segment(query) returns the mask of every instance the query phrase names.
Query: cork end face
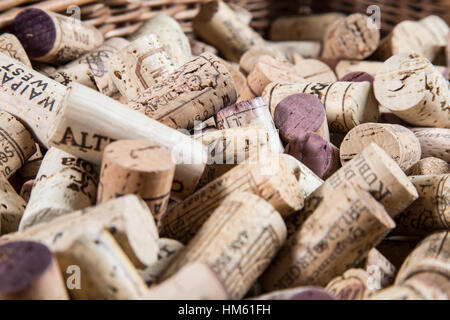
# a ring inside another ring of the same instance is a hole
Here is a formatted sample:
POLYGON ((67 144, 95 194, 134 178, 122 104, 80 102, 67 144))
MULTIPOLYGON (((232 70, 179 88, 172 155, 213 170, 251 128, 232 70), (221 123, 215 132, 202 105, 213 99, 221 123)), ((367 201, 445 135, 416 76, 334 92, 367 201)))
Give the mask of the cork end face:
POLYGON ((53 48, 57 35, 56 27, 50 15, 43 10, 35 8, 30 8, 22 11, 17 15, 12 24, 13 29, 15 34, 22 44, 25 50, 30 58, 38 58, 46 55, 53 48))

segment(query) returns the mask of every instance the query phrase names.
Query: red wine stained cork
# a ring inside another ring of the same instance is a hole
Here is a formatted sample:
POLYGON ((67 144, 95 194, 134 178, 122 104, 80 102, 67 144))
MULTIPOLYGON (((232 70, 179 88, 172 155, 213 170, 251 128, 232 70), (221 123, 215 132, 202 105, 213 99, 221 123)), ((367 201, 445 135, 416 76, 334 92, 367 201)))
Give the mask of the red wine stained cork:
POLYGON ((97 169, 90 163, 65 152, 55 148, 51 148, 46 154, 43 161, 36 178, 32 193, 20 224, 20 230, 23 230, 35 224, 49 221, 59 216, 81 209, 91 206, 95 203, 98 182, 97 169))
POLYGON ((87 25, 77 19, 46 11, 36 8, 29 8, 20 12, 13 21, 14 34, 18 37, 25 49, 31 59, 41 61, 62 64, 73 60, 101 45, 104 39, 100 31, 93 27, 87 25))
POLYGON ((365 257, 370 249, 376 245, 387 233, 395 227, 395 223, 382 206, 370 194, 354 183, 346 183, 339 187, 321 203, 314 213, 309 216, 301 228, 288 238, 282 249, 261 278, 261 282, 265 290, 274 290, 305 285, 313 285, 324 286, 335 277, 341 274, 350 267, 355 265, 365 257))
POLYGON ((213 55, 208 53, 204 53, 177 69, 174 72, 130 102, 128 106, 172 128, 183 128, 188 129, 194 126, 194 121, 202 121, 207 119, 224 107, 234 103, 237 98, 237 94, 233 79, 227 68, 222 64, 220 59, 213 55))
POLYGON ((28 202, 30 197, 33 186, 34 186, 35 180, 33 179, 34 180, 29 180, 25 182, 22 186, 20 190, 20 196, 27 202, 28 202))
POLYGON ((370 250, 365 260, 364 264, 364 268, 371 277, 376 281, 377 289, 385 288, 393 284, 397 272, 397 268, 383 255, 375 248, 370 250))
POLYGON ((362 60, 368 57, 377 49, 380 39, 380 34, 378 29, 368 24, 370 18, 363 14, 356 13, 347 17, 339 19, 328 27, 323 37, 324 45, 322 53, 322 57, 327 58, 336 58, 362 60))
POLYGON ((374 79, 374 77, 366 72, 354 71, 355 72, 351 72, 343 76, 340 80, 340 81, 353 82, 360 82, 367 81, 371 83, 373 83, 374 79))
POLYGON ((105 148, 102 165, 97 199, 97 203, 101 203, 127 194, 134 194, 138 195, 146 202, 152 213, 156 221, 165 213, 168 203, 175 170, 175 164, 172 160, 169 150, 156 144, 147 141, 131 140, 120 140, 110 144, 105 148))
POLYGON ((330 67, 323 62, 319 60, 315 59, 304 59, 295 63, 295 68, 300 75, 308 82, 333 82, 337 81, 336 75, 330 68, 330 67))
POLYGON ((187 243, 197 232, 216 208, 224 201, 227 196, 233 192, 248 192, 258 195, 268 202, 284 217, 303 207, 303 192, 290 167, 280 155, 268 153, 266 156, 254 157, 228 171, 167 211, 158 227, 161 237, 168 237, 187 243))
POLYGON ((44 245, 36 242, 28 241, 18 241, 4 244, 0 246, 0 300, 67 300, 68 296, 62 276, 58 264, 49 249, 44 245))
POLYGON ((163 275, 163 279, 169 277, 184 266, 196 261, 205 263, 211 266, 213 270, 228 292, 231 299, 241 299, 255 281, 268 265, 286 239, 286 228, 283 220, 279 213, 268 203, 254 194, 243 192, 238 192, 228 196, 222 204, 216 209, 212 215, 186 247, 176 258, 163 275), (227 256, 226 260, 217 260, 222 258, 227 256), (223 262, 218 265, 218 261, 223 262))
POLYGON ((364 72, 374 77, 375 75, 383 65, 383 62, 371 61, 346 60, 340 60, 335 67, 335 71, 338 78, 341 79, 346 75, 353 72, 364 72))
POLYGON ((0 37, 0 52, 1 52, 17 60, 27 66, 31 68, 31 63, 22 45, 18 39, 14 35, 7 33, 3 33, 0 37))
POLYGON ((153 34, 148 34, 137 39, 127 46, 113 55, 107 63, 107 67, 112 79, 122 95, 129 101, 141 95, 144 91, 157 85, 165 78, 175 70, 173 63, 159 42, 157 36, 153 34))
POLYGON ((0 234, 4 235, 5 234, 17 231, 24 211, 26 207, 26 201, 20 196, 16 192, 6 178, 0 176, 0 234))
POLYGON ((441 175, 432 175, 410 176, 409 178, 416 188, 420 197, 414 202, 404 211, 396 217, 397 228, 392 232, 397 235, 425 235, 437 230, 450 230, 450 174, 445 174, 441 175))
POLYGON ((269 84, 264 90, 262 95, 269 107, 270 112, 274 115, 278 103, 286 97, 298 93, 307 93, 312 94, 319 98, 324 105, 327 117, 328 125, 331 132, 347 132, 357 125, 367 122, 378 122, 379 114, 378 104, 373 94, 372 85, 368 82, 334 82, 332 83, 293 83, 289 84, 275 83, 269 84))
POLYGON ((325 110, 323 103, 315 96, 311 94, 299 93, 288 96, 281 101, 280 101, 276 107, 274 114, 274 121, 276 126, 279 130, 280 134, 284 141, 288 142, 296 138, 300 138, 301 137, 309 132, 315 132, 321 136, 326 140, 329 140, 329 133, 325 110))
POLYGON ((438 128, 410 128, 414 133, 419 140, 421 145, 422 153, 422 158, 429 157, 435 157, 443 160, 450 163, 450 129, 438 128))
POLYGON ((264 44, 263 38, 250 27, 241 21, 226 3, 222 1, 210 1, 201 5, 199 13, 193 20, 194 32, 208 43, 213 45, 218 48, 222 55, 228 60, 238 63, 243 53, 256 44, 264 44))
POLYGON ((253 298, 250 300, 336 300, 336 297, 331 294, 324 289, 319 287, 299 287, 299 288, 279 290, 268 293, 253 298))
POLYGON ((284 54, 280 51, 274 48, 269 48, 271 47, 265 46, 255 45, 249 49, 244 53, 240 59, 239 64, 240 68, 247 74, 251 73, 256 63, 258 62, 259 58, 265 55, 271 56, 276 59, 280 61, 287 62, 284 54))
POLYGON ((425 175, 431 175, 450 174, 450 164, 443 160, 438 158, 432 157, 428 157, 422 159, 419 161, 409 169, 406 172, 408 176, 425 175))
POLYGON ((342 13, 332 12, 331 13, 319 14, 314 14, 306 16, 281 17, 276 19, 271 25, 269 35, 269 39, 273 41, 300 40, 309 40, 322 41, 326 30, 329 25, 342 18, 345 17, 342 13))
POLYGON ((35 143, 31 134, 14 116, 4 111, 0 111, 0 172, 5 178, 9 178, 19 169, 24 165, 27 159, 31 157, 36 150, 35 143))
POLYGON ((440 72, 425 58, 417 54, 403 54, 396 55, 386 60, 383 66, 375 76, 374 87, 375 95, 380 104, 387 108, 400 118, 415 126, 425 126, 450 128, 450 91, 446 80, 440 72))
POLYGON ((362 300, 371 296, 376 290, 372 283, 370 283, 370 276, 366 271, 362 269, 353 268, 346 271, 341 275, 331 280, 326 286, 326 290, 335 296, 340 300, 362 300))
POLYGON ((406 171, 413 165, 419 161, 421 157, 421 147, 419 141, 412 131, 402 126, 393 124, 367 123, 357 126, 348 132, 340 146, 340 155, 341 163, 344 164, 358 154, 367 146, 373 142, 382 148, 390 156, 395 160, 402 170, 406 171))

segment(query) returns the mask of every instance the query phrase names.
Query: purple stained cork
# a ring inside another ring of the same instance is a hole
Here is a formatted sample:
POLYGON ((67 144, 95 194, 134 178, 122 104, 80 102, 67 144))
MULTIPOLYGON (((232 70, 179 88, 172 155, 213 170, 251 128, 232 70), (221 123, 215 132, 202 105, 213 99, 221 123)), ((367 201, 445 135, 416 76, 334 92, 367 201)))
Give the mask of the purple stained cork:
POLYGON ((351 72, 343 76, 340 80, 340 81, 355 82, 362 82, 367 81, 371 83, 373 83, 374 79, 375 78, 371 75, 365 72, 354 71, 356 72, 351 72))
POLYGON ((274 113, 274 119, 276 127, 278 128, 281 135, 286 141, 290 141, 294 139, 302 136, 309 132, 316 132, 326 120, 325 109, 323 103, 315 96, 311 94, 301 93, 291 95, 279 102, 274 113))

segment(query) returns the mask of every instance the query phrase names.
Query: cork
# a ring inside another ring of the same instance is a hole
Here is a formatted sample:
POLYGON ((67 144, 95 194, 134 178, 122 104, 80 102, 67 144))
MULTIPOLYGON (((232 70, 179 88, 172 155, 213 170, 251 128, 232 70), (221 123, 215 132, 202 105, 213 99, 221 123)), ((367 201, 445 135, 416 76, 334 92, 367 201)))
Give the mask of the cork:
POLYGON ((0 35, 0 52, 1 52, 15 59, 23 64, 31 69, 31 63, 22 45, 18 39, 12 34, 8 33, 4 33, 0 35))
POLYGON ((101 45, 104 40, 102 34, 95 27, 89 26, 79 20, 48 11, 43 10, 36 8, 29 8, 21 11, 15 18, 12 25, 15 34, 22 44, 31 59, 39 61, 61 64, 74 60, 86 53, 101 45))
POLYGON ((371 83, 373 83, 374 79, 375 78, 371 75, 365 72, 354 71, 356 72, 351 72, 343 76, 340 80, 341 81, 356 82, 360 82, 367 81, 371 83))
POLYGON ((42 163, 35 181, 32 193, 18 230, 23 230, 28 228, 33 225, 49 221, 59 216, 88 207, 95 204, 98 180, 98 174, 96 169, 92 164, 65 152, 55 148, 51 148, 46 154, 42 163))
POLYGON ((365 72, 372 76, 376 76, 375 75, 383 65, 383 62, 373 61, 369 61, 347 60, 340 60, 337 64, 335 68, 335 73, 336 71, 337 78, 341 79, 343 77, 347 74, 353 72, 365 72))
POLYGON ((364 268, 370 276, 371 276, 377 281, 376 285, 378 289, 385 288, 393 284, 397 272, 397 268, 383 255, 376 249, 374 248, 369 251, 364 263, 364 268))
POLYGON ((379 146, 390 156, 394 159, 401 169, 405 171, 419 161, 421 157, 421 147, 418 139, 413 132, 403 126, 392 124, 370 123, 364 123, 354 128, 348 132, 340 146, 340 155, 341 163, 344 164, 362 151, 367 146, 371 143, 375 143, 379 146))
POLYGON ((337 80, 335 73, 331 69, 328 65, 321 61, 316 59, 304 59, 295 63, 295 68, 302 77, 308 82, 336 82, 337 80))
POLYGON ((407 171, 406 172, 408 176, 427 175, 433 175, 450 174, 450 164, 443 160, 438 158, 432 157, 428 157, 420 160, 407 171))
POLYGON ((450 30, 449 26, 447 24, 443 19, 436 15, 430 15, 418 21, 421 25, 425 27, 429 33, 429 37, 431 37, 433 41, 433 45, 436 47, 445 47, 447 43, 446 37, 450 30))
POLYGON ((324 289, 319 287, 299 287, 299 288, 279 290, 270 292, 256 297, 252 298, 252 300, 336 300, 336 297, 335 297, 324 289))
POLYGON ((272 57, 280 61, 287 62, 287 60, 285 56, 282 52, 277 49, 268 47, 267 45, 255 45, 247 50, 241 57, 239 63, 240 68, 247 74, 251 73, 255 65, 258 61, 261 56, 267 55, 272 57))
POLYGON ((0 234, 4 235, 5 234, 17 231, 19 226, 19 223, 21 219, 26 206, 26 202, 22 197, 18 195, 7 179, 3 177, 0 177, 0 234))
POLYGON ((189 41, 193 57, 194 56, 198 56, 206 52, 208 52, 218 56, 219 54, 218 50, 215 47, 194 38, 189 38, 189 41))
POLYGON ((323 40, 324 44, 323 45, 322 58, 331 58, 357 60, 362 60, 368 57, 377 49, 380 39, 380 34, 378 29, 368 24, 369 17, 363 14, 356 13, 337 20, 330 25, 325 32, 323 40))
POLYGON ((191 58, 191 49, 189 41, 178 22, 173 18, 165 14, 161 13, 148 20, 135 32, 128 37, 129 41, 133 41, 150 34, 157 36, 158 41, 168 56, 176 69, 188 62, 191 58))
POLYGON ((362 300, 369 297, 374 294, 375 290, 374 287, 369 284, 371 280, 369 275, 366 271, 362 269, 353 268, 346 271, 341 275, 338 276, 333 279, 327 284, 325 289, 335 296, 340 300, 362 300))
POLYGON ((231 75, 235 84, 236 92, 240 92, 244 87, 246 84, 246 78, 240 70, 239 65, 239 64, 234 63, 226 61, 222 59, 222 63, 227 69, 231 75))
POLYGON ((284 54, 285 58, 287 58, 289 62, 294 63, 296 58, 300 56, 304 58, 318 58, 320 54, 321 48, 321 43, 318 41, 267 41, 267 46, 272 49, 276 49, 284 54))
POLYGON ((68 295, 61 274, 58 264, 49 249, 44 245, 30 241, 18 241, 0 245, 0 300, 68 300, 68 295))
POLYGON ((167 278, 184 266, 192 262, 196 261, 208 264, 221 282, 228 293, 230 299, 242 299, 253 283, 269 264, 286 238, 286 227, 280 214, 268 203, 256 195, 245 192, 236 192, 231 195, 218 207, 196 235, 165 272, 162 278, 167 278), (223 261, 220 265, 217 261, 223 261), (228 232, 219 232, 224 230, 228 232))
POLYGON ((240 21, 247 25, 250 25, 250 23, 253 17, 251 12, 238 4, 230 3, 229 6, 236 15, 240 21))
POLYGON ((450 128, 450 124, 449 91, 447 82, 441 73, 424 57, 417 54, 403 54, 396 55, 388 59, 375 77, 374 86, 375 95, 380 104, 381 104, 402 119, 415 126, 422 126, 450 128))
POLYGON ((259 196, 268 202, 284 217, 303 207, 303 193, 299 186, 297 179, 291 174, 291 169, 279 155, 269 153, 264 157, 254 157, 230 170, 170 209, 161 221, 158 227, 161 237, 169 237, 186 243, 191 239, 219 205, 233 192, 250 192, 259 196))
POLYGON ((259 44, 264 45, 264 39, 250 27, 241 21, 238 17, 226 3, 222 1, 210 1, 201 5, 199 12, 193 21, 194 32, 201 38, 208 43, 215 46, 226 59, 234 62, 238 62, 244 52, 254 45, 259 44))
POLYGON ((397 228, 393 231, 395 235, 413 235, 423 236, 437 230, 448 230, 450 226, 450 209, 448 204, 450 195, 450 174, 445 174, 441 175, 432 175, 410 176, 409 178, 416 188, 420 197, 414 202, 404 211, 396 217, 397 228))
POLYGON ((450 163, 450 130, 442 128, 410 128, 414 133, 419 140, 421 145, 422 153, 422 158, 429 157, 435 157, 443 160, 450 163))
POLYGON ((31 134, 15 117, 7 112, 0 111, 0 172, 5 178, 9 178, 19 169, 24 165, 27 159, 31 157, 36 150, 35 143, 31 134))
POLYGON ((305 16, 281 17, 274 20, 271 25, 269 35, 270 40, 276 41, 297 40, 305 40, 322 41, 327 27, 336 21, 344 17, 344 14, 335 12, 319 14, 313 14, 305 16))
POLYGON ((418 237, 414 237, 396 236, 390 236, 382 241, 377 247, 376 249, 392 263, 397 270, 400 268, 406 258, 412 251, 422 239, 418 237))
POLYGON ((35 182, 34 178, 33 180, 29 180, 24 183, 21 188, 20 191, 19 195, 26 201, 24 202, 28 202, 31 195, 31 192, 35 182))
POLYGON ((107 67, 113 81, 122 95, 129 101, 141 95, 144 91, 157 85, 166 77, 175 70, 173 63, 159 42, 157 36, 153 34, 148 34, 135 40, 121 50, 115 53, 107 62, 107 67))
POLYGON ((311 285, 324 286, 331 280, 362 260, 371 248, 375 246, 388 232, 394 228, 395 224, 383 207, 367 192, 357 185, 351 182, 342 185, 335 190, 333 194, 329 195, 307 219, 300 229, 290 236, 277 256, 261 278, 261 282, 265 290, 275 290, 298 286, 311 285))
POLYGON ((194 125, 194 121, 202 121, 207 119, 224 107, 234 103, 237 98, 237 94, 233 78, 227 68, 221 63, 221 59, 209 53, 204 53, 177 69, 167 77, 152 87, 146 90, 138 97, 130 101, 129 107, 142 113, 172 128, 179 129, 177 128, 191 129, 194 125))
POLYGON ((39 144, 35 143, 35 145, 36 151, 26 160, 24 164, 19 170, 16 175, 16 176, 20 176, 21 179, 26 182, 27 181, 31 179, 35 179, 36 176, 41 165, 43 159, 43 155, 40 147, 39 144))
POLYGON ((147 140, 168 148, 171 152, 177 165, 171 196, 176 199, 183 199, 193 191, 204 169, 206 152, 200 142, 195 141, 181 132, 172 129, 152 119, 130 109, 116 101, 77 83, 72 83, 64 106, 50 131, 49 140, 56 147, 97 165, 101 164, 103 151, 106 145, 116 140, 125 139, 147 140))
POLYGON ((169 150, 157 144, 146 141, 132 140, 120 140, 110 144, 105 148, 101 170, 99 187, 97 199, 97 203, 101 203, 127 194, 134 194, 138 195, 146 202, 156 221, 165 213, 168 203, 175 170, 175 164, 172 160, 169 150))
POLYGON ((321 100, 325 108, 329 129, 333 132, 347 132, 357 125, 367 122, 377 122, 379 117, 378 104, 373 94, 372 85, 368 82, 335 82, 331 83, 293 83, 289 84, 275 83, 269 84, 264 90, 262 94, 273 116, 279 102, 289 95, 300 93, 306 93, 313 94, 321 100))

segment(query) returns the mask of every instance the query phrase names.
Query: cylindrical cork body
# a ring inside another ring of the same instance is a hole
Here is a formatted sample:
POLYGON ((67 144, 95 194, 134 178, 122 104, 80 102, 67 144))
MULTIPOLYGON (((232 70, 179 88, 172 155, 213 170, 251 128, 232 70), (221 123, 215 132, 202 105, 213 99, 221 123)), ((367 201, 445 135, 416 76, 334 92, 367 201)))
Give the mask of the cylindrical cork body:
POLYGON ((447 24, 443 19, 436 15, 430 15, 418 21, 423 26, 428 30, 430 35, 433 40, 435 47, 444 47, 447 43, 446 38, 450 30, 449 26, 447 24))
POLYGON ((194 58, 154 86, 143 92, 142 95, 134 99, 129 103, 129 107, 142 113, 172 128, 183 128, 188 129, 193 127, 195 121, 202 121, 207 119, 212 116, 222 108, 234 103, 237 98, 237 94, 233 79, 227 68, 222 64, 220 59, 213 55, 208 53, 203 54, 194 58))
POLYGON ((18 39, 14 35, 7 33, 3 33, 0 37, 0 52, 1 52, 17 60, 27 66, 31 68, 31 63, 22 45, 18 39))
POLYGON ((425 235, 437 230, 450 230, 450 174, 432 175, 410 176, 409 178, 416 188, 420 197, 414 202, 404 211, 399 215, 395 219, 397 226, 393 233, 403 235, 425 235))
POLYGON ((366 298, 371 296, 376 291, 373 280, 365 270, 361 269, 352 268, 344 272, 343 274, 336 277, 329 282, 326 286, 326 290, 335 296, 340 300, 362 300, 366 298))
POLYGON ((236 192, 229 196, 214 212, 208 220, 166 271, 163 276, 164 279, 173 274, 185 265, 196 261, 208 264, 220 279, 231 299, 242 299, 253 283, 269 264, 286 238, 286 227, 280 214, 268 203, 254 194, 236 192))
POLYGON ((300 75, 308 82, 323 82, 321 83, 330 82, 336 82, 337 80, 335 73, 331 69, 328 65, 321 61, 316 59, 303 59, 295 63, 295 68, 300 75))
POLYGON ((346 60, 340 60, 335 67, 335 71, 338 79, 340 79, 350 72, 365 72, 374 77, 379 70, 383 64, 383 62, 373 61, 368 61, 346 60))
POLYGON ((146 90, 155 86, 166 77, 175 70, 173 64, 159 42, 157 36, 153 34, 148 34, 137 39, 121 50, 115 53, 108 61, 108 70, 116 86, 122 95, 129 101, 140 95, 146 90))
POLYGON ((156 144, 147 141, 131 140, 120 140, 110 144, 105 148, 101 170, 99 187, 97 199, 99 203, 128 194, 134 194, 138 195, 146 202, 152 213, 156 221, 165 213, 169 200, 170 192, 175 170, 175 164, 172 160, 169 150, 156 144))
POLYGON ((407 171, 406 172, 408 176, 423 175, 431 175, 450 174, 450 164, 447 162, 441 159, 433 157, 428 157, 420 160, 407 171))
POLYGON ((352 183, 347 183, 342 185, 323 201, 297 232, 290 236, 281 250, 261 279, 264 290, 273 290, 304 285, 313 285, 324 286, 332 279, 363 259, 370 249, 374 247, 396 225, 382 206, 367 192, 357 185, 352 183))
POLYGON ((258 296, 251 298, 251 300, 336 300, 336 297, 328 292, 324 289, 319 287, 300 287, 292 289, 286 289, 274 291, 258 296))
POLYGON ((44 245, 36 242, 28 241, 17 241, 4 244, 0 246, 0 300, 68 300, 68 295, 58 265, 50 250, 44 245))
POLYGON ((222 1, 211 1, 202 4, 200 11, 193 21, 193 26, 195 31, 202 39, 218 48, 222 55, 228 60, 237 63, 244 52, 254 45, 259 44, 264 45, 264 39, 250 27, 241 21, 226 3, 222 1))
POLYGON ((375 76, 374 87, 374 92, 377 99, 381 104, 402 119, 413 125, 450 128, 450 91, 446 80, 442 74, 425 58, 417 54, 400 54, 392 57, 386 60, 383 66, 375 76))
POLYGON ((255 45, 245 52, 242 56, 239 62, 240 69, 243 70, 246 74, 250 74, 260 57, 267 55, 272 57, 280 61, 287 62, 285 55, 281 51, 274 48, 271 48, 266 45, 255 45))
POLYGON ((420 143, 416 136, 408 129, 402 126, 393 124, 370 123, 366 123, 357 126, 348 132, 340 146, 340 155, 341 163, 344 164, 362 151, 368 145, 373 142, 382 148, 390 156, 395 160, 402 170, 406 171, 413 165, 419 161, 421 157, 421 148, 420 143))
POLYGON ((49 221, 59 216, 81 209, 91 206, 95 203, 98 181, 96 169, 92 164, 56 148, 51 148, 46 154, 43 161, 36 178, 32 193, 20 224, 20 230, 23 230, 35 224, 49 221))
POLYGON ((46 11, 36 8, 29 8, 20 12, 13 21, 14 34, 18 37, 31 59, 41 61, 62 64, 73 60, 101 45, 104 39, 100 31, 93 27, 87 25, 76 18, 64 16, 56 13, 46 11))
POLYGON ((4 111, 0 111, 0 173, 7 179, 11 177, 17 170, 23 166, 28 158, 32 156, 36 149, 35 143, 29 131, 12 115, 4 111))
POLYGON ((369 122, 377 122, 379 117, 378 104, 373 94, 371 82, 334 82, 332 83, 299 83, 291 84, 271 83, 265 89, 262 95, 273 115, 279 102, 288 96, 298 93, 307 93, 315 95, 321 100, 324 105, 326 112, 328 124, 330 131, 337 132, 347 132, 359 124, 369 122))
POLYGON ((443 160, 450 163, 450 129, 438 128, 410 128, 414 133, 419 140, 421 146, 422 154, 422 158, 429 157, 435 157, 443 160))
POLYGON ((375 248, 370 250, 366 258, 364 263, 364 267, 367 273, 372 277, 374 286, 378 290, 384 288, 390 285, 394 282, 397 271, 397 268, 383 255, 375 248))
POLYGON ((26 206, 26 203, 22 197, 18 195, 6 178, 0 176, 0 234, 3 235, 9 233, 14 232, 18 230, 19 224, 26 206))

